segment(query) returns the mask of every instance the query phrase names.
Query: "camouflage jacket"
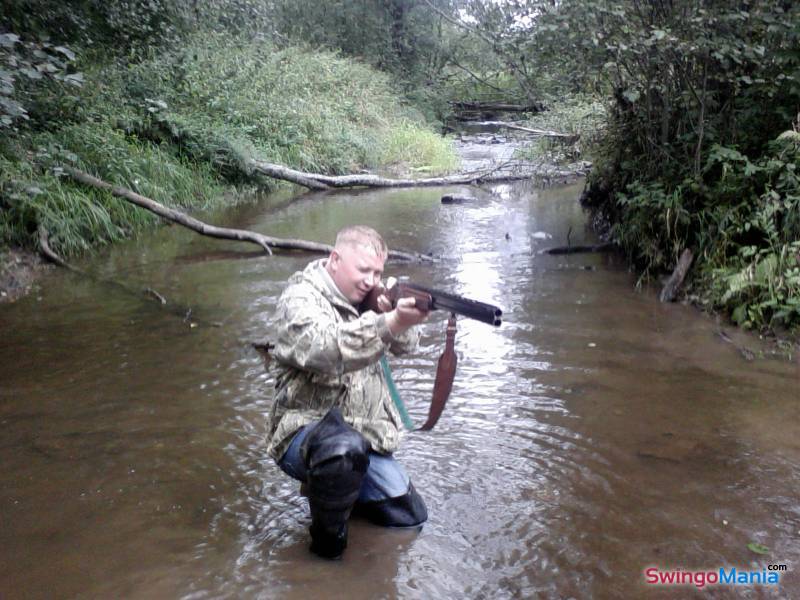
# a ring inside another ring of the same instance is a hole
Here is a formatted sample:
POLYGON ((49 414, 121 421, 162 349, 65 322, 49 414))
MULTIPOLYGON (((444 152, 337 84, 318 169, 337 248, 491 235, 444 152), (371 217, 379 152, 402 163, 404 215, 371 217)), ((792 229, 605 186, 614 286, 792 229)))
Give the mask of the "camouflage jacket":
POLYGON ((364 435, 376 452, 390 453, 396 449, 401 439, 402 422, 389 393, 379 360, 388 348, 396 355, 413 350, 418 342, 418 333, 415 327, 396 337, 389 331, 384 315, 369 311, 361 315, 338 289, 324 266, 327 259, 319 259, 290 277, 288 286, 279 299, 275 319, 277 337, 271 363, 275 380, 274 402, 270 412, 268 452, 277 460, 281 458, 296 431, 302 426, 322 418, 329 408, 338 405, 346 422, 364 435))

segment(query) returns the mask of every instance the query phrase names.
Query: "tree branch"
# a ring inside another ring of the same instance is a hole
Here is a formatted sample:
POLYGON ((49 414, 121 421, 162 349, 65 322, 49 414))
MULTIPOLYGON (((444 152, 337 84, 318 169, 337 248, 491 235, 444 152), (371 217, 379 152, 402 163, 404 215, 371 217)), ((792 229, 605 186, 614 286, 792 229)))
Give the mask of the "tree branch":
MULTIPOLYGON (((153 200, 140 195, 126 188, 114 186, 80 170, 70 167, 63 167, 64 171, 77 182, 108 191, 113 195, 146 209, 168 220, 179 224, 200 234, 215 238, 249 242, 256 244, 271 255, 271 248, 294 250, 301 250, 317 253, 329 253, 333 248, 329 245, 306 240, 275 238, 251 231, 219 227, 207 224, 180 211, 165 206, 153 200)), ((423 254, 394 250, 389 250, 389 257, 413 261, 435 261, 434 257, 423 254)))

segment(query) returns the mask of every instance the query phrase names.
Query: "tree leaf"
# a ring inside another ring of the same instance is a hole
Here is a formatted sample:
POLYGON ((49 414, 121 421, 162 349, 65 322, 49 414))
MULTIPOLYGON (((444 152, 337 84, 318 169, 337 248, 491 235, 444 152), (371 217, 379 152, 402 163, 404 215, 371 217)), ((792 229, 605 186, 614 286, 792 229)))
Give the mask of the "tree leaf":
POLYGON ((42 78, 42 74, 36 69, 25 68, 20 70, 20 74, 21 73, 29 78, 29 79, 38 80, 42 78))
POLYGON ((769 548, 755 542, 752 542, 747 545, 748 549, 755 553, 760 554, 769 554, 769 548))
POLYGON ((80 87, 84 82, 84 73, 73 73, 65 76, 64 80, 69 83, 78 87, 80 87))
POLYGON ((18 35, 11 33, 0 34, 0 46, 10 48, 14 46, 14 44, 20 40, 20 38, 18 35))
POLYGON ((72 51, 67 48, 63 46, 58 46, 53 49, 58 52, 59 52, 64 55, 70 60, 75 60, 76 56, 72 51))
POLYGON ((630 89, 632 90, 625 90, 622 94, 625 99, 634 104, 640 97, 640 93, 636 90, 630 89))

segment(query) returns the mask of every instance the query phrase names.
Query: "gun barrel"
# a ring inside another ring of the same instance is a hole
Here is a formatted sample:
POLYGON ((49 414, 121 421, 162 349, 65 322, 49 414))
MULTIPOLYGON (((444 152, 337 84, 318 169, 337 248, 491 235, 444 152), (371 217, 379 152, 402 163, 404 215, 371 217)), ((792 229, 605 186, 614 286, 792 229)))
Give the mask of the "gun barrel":
POLYGON ((415 284, 403 284, 408 288, 416 290, 430 295, 432 302, 431 309, 436 310, 446 310, 485 323, 495 326, 501 325, 502 310, 496 306, 440 291, 415 284))

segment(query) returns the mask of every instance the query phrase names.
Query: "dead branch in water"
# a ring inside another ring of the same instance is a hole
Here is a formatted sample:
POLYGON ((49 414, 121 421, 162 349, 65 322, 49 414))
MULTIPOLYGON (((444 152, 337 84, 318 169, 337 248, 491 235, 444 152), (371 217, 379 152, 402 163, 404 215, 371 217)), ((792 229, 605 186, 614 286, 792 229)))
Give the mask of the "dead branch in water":
POLYGON ((502 121, 482 121, 478 124, 483 125, 500 127, 525 132, 534 135, 546 137, 563 138, 573 142, 578 140, 580 136, 577 134, 564 133, 550 130, 545 130, 530 128, 509 123, 502 121))
POLYGON ((77 267, 67 262, 52 249, 49 244, 49 233, 41 224, 38 229, 38 238, 40 250, 44 257, 55 264, 72 272, 107 285, 115 287, 129 294, 140 297, 144 296, 156 301, 160 304, 167 304, 166 298, 158 292, 150 287, 141 289, 135 288, 113 279, 102 278, 77 267))
POLYGON ((602 243, 604 244, 592 245, 586 245, 568 246, 547 248, 540 251, 540 254, 560 255, 582 253, 589 253, 608 252, 614 249, 614 243, 602 243))
MULTIPOLYGON (((152 212, 163 218, 176 223, 203 235, 220 239, 250 242, 258 245, 268 253, 272 254, 271 248, 290 250, 300 250, 317 253, 329 253, 333 248, 329 245, 306 240, 277 238, 264 235, 253 231, 219 227, 207 224, 180 211, 165 206, 153 200, 140 195, 126 188, 112 185, 75 168, 64 167, 64 171, 77 181, 86 185, 109 191, 114 195, 152 212)), ((435 261, 434 257, 423 254, 393 250, 389 250, 389 257, 412 261, 435 261)))
POLYGON ((41 225, 38 226, 38 239, 41 252, 46 259, 61 267, 80 274, 85 274, 85 272, 64 261, 58 254, 53 251, 49 245, 49 235, 46 229, 41 225))
POLYGON ((670 302, 674 300, 678 292, 693 261, 693 253, 687 248, 682 253, 674 271, 663 288, 660 297, 660 302, 670 302))

